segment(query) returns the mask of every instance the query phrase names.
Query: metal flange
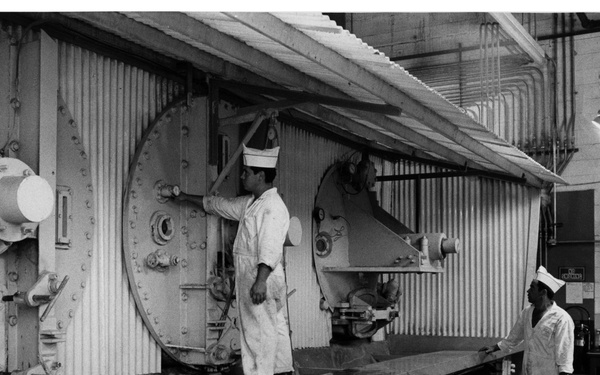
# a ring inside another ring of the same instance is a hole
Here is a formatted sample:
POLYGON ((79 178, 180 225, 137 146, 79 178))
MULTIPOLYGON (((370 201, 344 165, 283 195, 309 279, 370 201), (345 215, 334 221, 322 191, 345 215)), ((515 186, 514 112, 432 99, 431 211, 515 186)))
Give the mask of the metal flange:
POLYGON ((70 281, 65 285, 61 296, 54 307, 57 329, 64 330, 68 326, 81 302, 91 267, 92 259, 94 255, 94 237, 96 220, 95 201, 90 161, 79 134, 78 125, 73 118, 64 100, 59 96, 58 102, 57 141, 57 172, 56 179, 57 189, 56 198, 59 203, 56 208, 57 218, 56 271, 59 278, 64 279, 67 275, 70 281))

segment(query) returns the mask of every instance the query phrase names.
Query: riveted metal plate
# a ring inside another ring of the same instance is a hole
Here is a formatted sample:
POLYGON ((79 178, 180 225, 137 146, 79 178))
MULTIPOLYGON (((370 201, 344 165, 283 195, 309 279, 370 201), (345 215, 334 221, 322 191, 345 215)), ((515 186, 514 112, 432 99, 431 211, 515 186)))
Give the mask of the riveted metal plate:
POLYGON ((69 280, 54 307, 55 317, 57 324, 57 329, 66 329, 82 299, 83 294, 90 271, 93 255, 93 247, 96 217, 93 188, 90 170, 90 160, 83 146, 77 125, 63 100, 59 95, 58 101, 57 136, 57 198, 62 197, 60 204, 65 210, 60 212, 67 217, 57 217, 61 222, 62 233, 57 233, 56 260, 56 271, 60 281, 68 274, 69 280), (63 199, 66 203, 65 195, 69 195, 68 204, 64 204, 63 199))
POLYGON ((160 191, 168 191, 169 186, 177 185, 187 194, 204 195, 207 191, 210 169, 208 165, 207 138, 207 98, 195 97, 189 106, 183 100, 167 107, 148 128, 138 146, 130 167, 127 189, 124 195, 123 216, 123 251, 130 286, 139 311, 151 334, 167 354, 177 361, 190 365, 222 365, 233 361, 233 353, 237 348, 239 340, 235 326, 235 301, 227 298, 231 289, 227 284, 227 278, 217 272, 221 249, 228 240, 230 231, 227 223, 206 215, 197 206, 176 202, 161 195, 160 191))
MULTIPOLYGON (((442 261, 445 256, 442 252, 443 240, 447 237, 442 233, 415 233, 400 235, 375 218, 372 204, 364 183, 359 191, 349 186, 343 163, 337 163, 328 170, 320 186, 315 203, 313 219, 313 249, 315 268, 321 289, 329 308, 333 308, 341 303, 345 303, 351 291, 360 288, 376 289, 377 283, 377 275, 383 273, 439 273, 444 271, 442 261)), ((451 244, 459 243, 454 238, 451 244)), ((458 252, 453 247, 450 252, 458 252)))
POLYGON ((327 273, 325 269, 336 267, 350 267, 349 248, 350 223, 347 221, 344 203, 345 196, 340 191, 338 184, 338 166, 334 165, 328 171, 322 181, 315 202, 315 218, 313 222, 313 250, 315 266, 320 287, 330 309, 343 302, 347 301, 348 294, 358 286, 366 284, 371 287, 376 286, 376 275, 361 275, 357 272, 349 273, 327 273))

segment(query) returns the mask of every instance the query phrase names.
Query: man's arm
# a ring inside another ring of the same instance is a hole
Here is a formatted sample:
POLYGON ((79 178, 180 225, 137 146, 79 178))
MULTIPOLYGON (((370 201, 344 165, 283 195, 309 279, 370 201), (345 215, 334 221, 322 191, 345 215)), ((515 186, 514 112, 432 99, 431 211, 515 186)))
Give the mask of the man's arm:
POLYGON ((490 354, 496 351, 500 350, 499 346, 497 344, 490 346, 486 346, 478 350, 481 352, 485 352, 486 354, 490 354))
POLYGON ((485 352, 486 354, 490 354, 496 351, 501 350, 509 350, 520 344, 524 340, 524 335, 525 325, 527 320, 526 318, 527 310, 525 309, 520 313, 516 323, 513 326, 508 336, 504 339, 495 345, 491 346, 487 346, 478 350, 481 352, 485 352))
POLYGON ((570 317, 566 317, 559 320, 555 328, 555 358, 558 369, 561 374, 571 374, 573 370, 574 336, 574 323, 570 317))
POLYGON ((200 195, 197 195, 187 194, 181 191, 178 195, 172 196, 172 199, 177 202, 188 202, 199 207, 200 208, 204 211, 205 210, 204 206, 203 201, 204 196, 200 195))
POLYGON ((265 301, 266 297, 267 289, 267 280, 272 270, 271 268, 263 263, 258 264, 258 271, 256 279, 253 285, 250 290, 250 295, 254 304, 260 304, 265 301))

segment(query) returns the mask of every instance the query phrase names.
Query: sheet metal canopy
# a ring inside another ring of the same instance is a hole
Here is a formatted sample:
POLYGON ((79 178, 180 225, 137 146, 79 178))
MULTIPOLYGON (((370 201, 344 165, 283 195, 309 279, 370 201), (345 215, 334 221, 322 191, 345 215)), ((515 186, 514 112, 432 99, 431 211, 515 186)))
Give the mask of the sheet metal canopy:
POLYGON ((396 107, 402 111, 397 115, 336 106, 326 103, 309 103, 296 105, 295 109, 330 126, 369 141, 376 146, 405 156, 460 166, 466 170, 472 169, 521 179, 532 186, 541 186, 543 182, 566 183, 563 179, 542 166, 515 147, 491 132, 468 116, 464 110, 452 104, 438 93, 424 84, 390 59, 320 13, 249 13, 203 12, 184 13, 168 12, 150 12, 126 13, 64 13, 66 17, 76 18, 165 55, 190 62, 197 68, 222 79, 343 99, 396 107))

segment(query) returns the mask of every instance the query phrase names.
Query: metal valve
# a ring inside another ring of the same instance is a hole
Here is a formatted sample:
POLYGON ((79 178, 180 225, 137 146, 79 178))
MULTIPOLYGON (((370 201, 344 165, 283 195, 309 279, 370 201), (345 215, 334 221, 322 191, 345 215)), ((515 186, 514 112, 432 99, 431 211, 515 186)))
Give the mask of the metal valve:
POLYGON ((178 197, 181 192, 181 188, 177 185, 167 185, 163 186, 160 192, 161 196, 169 198, 172 197, 178 197))
POLYGON ((154 188, 155 197, 159 203, 166 203, 170 198, 177 197, 181 192, 181 188, 177 185, 170 185, 162 180, 159 180, 155 183, 154 188))
POLYGON ((178 265, 181 261, 180 257, 174 255, 170 256, 162 250, 158 250, 151 253, 146 257, 146 264, 149 268, 154 269, 161 272, 165 271, 169 266, 174 265, 178 265))
POLYGON ((11 301, 16 303, 25 305, 31 307, 36 307, 45 304, 49 304, 40 318, 42 322, 46 319, 66 285, 69 279, 67 274, 58 285, 57 274, 48 272, 46 272, 41 275, 33 286, 27 292, 17 292, 13 295, 5 296, 2 297, 2 301, 7 302, 11 301))

